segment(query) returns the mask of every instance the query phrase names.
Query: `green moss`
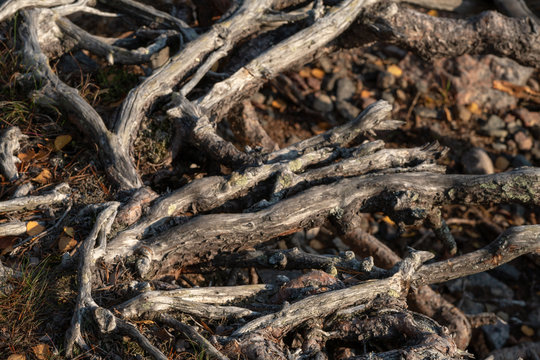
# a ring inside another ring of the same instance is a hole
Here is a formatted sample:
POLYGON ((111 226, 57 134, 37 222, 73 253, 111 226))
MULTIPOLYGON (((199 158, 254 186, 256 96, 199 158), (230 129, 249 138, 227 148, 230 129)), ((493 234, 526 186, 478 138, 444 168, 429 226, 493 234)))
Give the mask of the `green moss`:
POLYGON ((289 168, 292 172, 296 172, 301 170, 303 166, 303 162, 299 159, 298 159, 291 161, 289 164, 289 168))
POLYGON ((279 183, 282 189, 283 188, 287 188, 291 186, 293 180, 291 175, 289 174, 282 174, 279 179, 279 183))
POLYGON ((248 182, 248 180, 246 176, 242 174, 235 172, 233 173, 232 173, 230 178, 228 182, 230 186, 245 186, 248 182))

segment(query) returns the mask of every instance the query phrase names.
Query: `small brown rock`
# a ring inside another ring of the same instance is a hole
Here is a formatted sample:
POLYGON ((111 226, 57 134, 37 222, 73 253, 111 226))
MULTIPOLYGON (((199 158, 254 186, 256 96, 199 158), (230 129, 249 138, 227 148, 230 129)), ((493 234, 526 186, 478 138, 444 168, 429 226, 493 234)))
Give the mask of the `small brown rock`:
POLYGON ((457 107, 457 114, 459 119, 465 122, 467 122, 471 119, 472 115, 471 111, 465 106, 461 105, 457 107))
POLYGON ((533 145, 533 140, 531 136, 522 131, 518 131, 514 136, 514 139, 519 149, 520 150, 525 151, 530 151, 533 145))
POLYGON ((510 161, 504 156, 500 156, 496 158, 495 165, 496 169, 503 171, 505 170, 509 167, 510 163, 510 161))

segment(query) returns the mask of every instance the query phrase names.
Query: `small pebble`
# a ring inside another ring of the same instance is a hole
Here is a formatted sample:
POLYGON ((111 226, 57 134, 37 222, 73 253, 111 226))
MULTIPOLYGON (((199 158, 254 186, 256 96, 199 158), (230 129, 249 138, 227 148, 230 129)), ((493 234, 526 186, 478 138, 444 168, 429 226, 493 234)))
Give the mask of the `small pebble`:
POLYGON ((527 134, 523 131, 519 131, 514 135, 514 139, 519 149, 523 151, 528 151, 532 149, 533 145, 533 141, 532 137, 527 134))
POLYGON ((349 121, 355 119, 361 111, 361 110, 352 104, 346 101, 339 101, 336 103, 336 107, 340 115, 342 116, 349 121))
POLYGON ((386 71, 383 71, 378 74, 377 81, 377 86, 382 89, 387 89, 394 85, 396 80, 394 75, 393 75, 386 71))
POLYGON ((516 168, 519 167, 528 166, 532 166, 531 162, 524 156, 520 154, 517 154, 512 161, 512 166, 516 168))
POLYGON ((354 95, 356 91, 357 88, 355 83, 349 78, 342 78, 338 80, 337 79, 336 90, 336 97, 338 101, 351 99, 354 95))
POLYGON ((471 111, 466 107, 461 105, 457 107, 457 112, 458 118, 462 121, 467 122, 471 119, 472 115, 471 111))
POLYGON ((494 169, 492 161, 487 153, 483 149, 477 148, 473 148, 465 153, 462 158, 462 162, 465 172, 469 174, 490 174, 494 173, 494 169))
POLYGON ((332 111, 334 106, 332 101, 328 95, 324 94, 317 94, 314 99, 313 102, 313 108, 318 111, 325 113, 332 111))
POLYGON ((509 167, 510 163, 510 161, 504 156, 498 156, 495 162, 495 167, 499 170, 503 171, 507 169, 509 167))

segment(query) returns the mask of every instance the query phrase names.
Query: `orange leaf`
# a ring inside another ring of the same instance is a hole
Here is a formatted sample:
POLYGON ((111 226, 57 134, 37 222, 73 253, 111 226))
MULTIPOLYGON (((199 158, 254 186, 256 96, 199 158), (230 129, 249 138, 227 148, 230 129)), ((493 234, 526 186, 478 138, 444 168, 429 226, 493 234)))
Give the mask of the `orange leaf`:
POLYGON ((29 236, 35 236, 39 234, 45 230, 45 227, 39 224, 38 222, 34 221, 29 221, 26 225, 26 231, 29 236))
POLYGON ((473 102, 468 107, 469 111, 474 114, 476 115, 480 115, 482 114, 482 110, 480 108, 477 103, 473 102))
POLYGON ((361 98, 367 98, 371 97, 372 93, 368 90, 362 90, 361 95, 360 93, 361 98))
POLYGON ((310 73, 309 69, 304 68, 299 71, 299 75, 303 78, 307 78, 310 77, 310 73))
POLYGON ((426 13, 429 15, 434 17, 438 17, 438 15, 439 15, 437 10, 432 10, 434 9, 430 10, 426 13))
POLYGON ((49 183, 52 178, 52 175, 50 171, 46 169, 43 169, 39 175, 32 179, 34 181, 43 185, 49 183))
POLYGON ((74 237, 75 232, 73 228, 71 227, 64 227, 63 232, 64 230, 64 233, 71 237, 74 237))
POLYGON ((311 70, 311 75, 316 78, 321 80, 323 79, 325 74, 323 70, 316 68, 315 68, 311 70))
POLYGON ((20 153, 16 156, 23 162, 28 162, 33 159, 36 155, 36 152, 32 150, 27 151, 29 152, 24 153, 20 153))
POLYGON ((535 333, 534 329, 526 325, 522 325, 521 328, 522 333, 529 337, 533 337, 535 334, 535 333))
POLYGON ((401 68, 396 65, 390 65, 387 69, 387 71, 396 77, 401 77, 403 72, 401 68))
POLYGON ((41 343, 31 348, 33 351, 36 357, 40 360, 45 360, 50 358, 52 354, 52 353, 48 345, 43 343, 41 343))
POLYGON ((25 360, 26 358, 24 354, 14 354, 10 355, 7 359, 8 360, 25 360))
POLYGON ((54 147, 56 151, 58 151, 65 147, 66 145, 70 143, 72 139, 71 135, 61 135, 57 137, 56 138, 54 142, 54 147))
POLYGON ((64 234, 60 236, 58 243, 58 248, 61 252, 65 252, 69 251, 74 248, 77 244, 77 241, 71 237, 64 234))
POLYGON ((275 99, 277 100, 273 100, 271 104, 272 106, 273 107, 282 111, 286 108, 286 104, 283 100, 279 99, 275 99))

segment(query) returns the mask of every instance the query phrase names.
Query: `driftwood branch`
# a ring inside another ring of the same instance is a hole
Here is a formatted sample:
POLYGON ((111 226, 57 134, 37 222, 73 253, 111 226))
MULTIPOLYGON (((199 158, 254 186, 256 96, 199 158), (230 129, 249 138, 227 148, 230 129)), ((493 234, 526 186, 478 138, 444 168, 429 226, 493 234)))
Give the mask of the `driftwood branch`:
POLYGON ((510 18, 493 11, 485 12, 465 20, 440 17, 433 17, 393 3, 382 2, 367 11, 357 22, 358 34, 353 28, 351 36, 347 36, 347 40, 354 42, 355 38, 360 40, 360 46, 365 40, 365 36, 357 36, 371 30, 378 40, 394 44, 412 51, 424 58, 429 60, 440 57, 453 57, 465 54, 479 54, 490 53, 511 58, 522 64, 537 67, 540 59, 540 36, 538 30, 538 23, 529 18, 510 18))
POLYGON ((42 10, 34 10, 23 11, 23 20, 19 27, 19 34, 21 38, 23 61, 27 69, 42 87, 36 94, 37 100, 50 105, 51 102, 60 106, 76 116, 70 117, 78 128, 98 145, 100 149, 98 153, 111 180, 123 188, 127 189, 142 186, 141 180, 128 153, 128 148, 122 147, 117 138, 108 130, 100 116, 93 107, 82 98, 75 89, 62 82, 49 66, 48 59, 42 51, 37 37, 38 27, 38 19, 42 10))
POLYGON ((439 175, 431 173, 418 173, 388 174, 343 179, 331 184, 312 187, 297 195, 258 212, 239 214, 216 214, 199 216, 182 225, 177 226, 143 242, 123 241, 120 247, 117 242, 113 251, 109 250, 106 256, 131 254, 143 245, 146 261, 145 270, 150 270, 148 261, 153 260, 156 267, 164 269, 176 264, 189 265, 214 256, 219 252, 237 250, 259 245, 276 237, 285 235, 303 228, 311 228, 333 218, 339 220, 343 215, 360 211, 384 211, 397 221, 411 224, 425 217, 429 208, 446 204, 479 204, 493 202, 506 202, 539 205, 540 170, 523 168, 512 172, 484 176, 464 175, 439 175), (314 198, 318 199, 317 203, 311 202, 314 198))
POLYGON ((37 195, 20 197, 5 201, 0 202, 0 213, 7 212, 32 210, 42 206, 50 205, 60 203, 68 198, 70 189, 68 185, 64 183, 58 185, 51 191, 42 195, 37 195))
POLYGON ((8 181, 13 181, 18 179, 18 171, 15 165, 21 161, 14 155, 19 151, 20 147, 19 142, 28 136, 23 135, 18 127, 14 126, 4 130, 0 136, 0 171, 8 181))

